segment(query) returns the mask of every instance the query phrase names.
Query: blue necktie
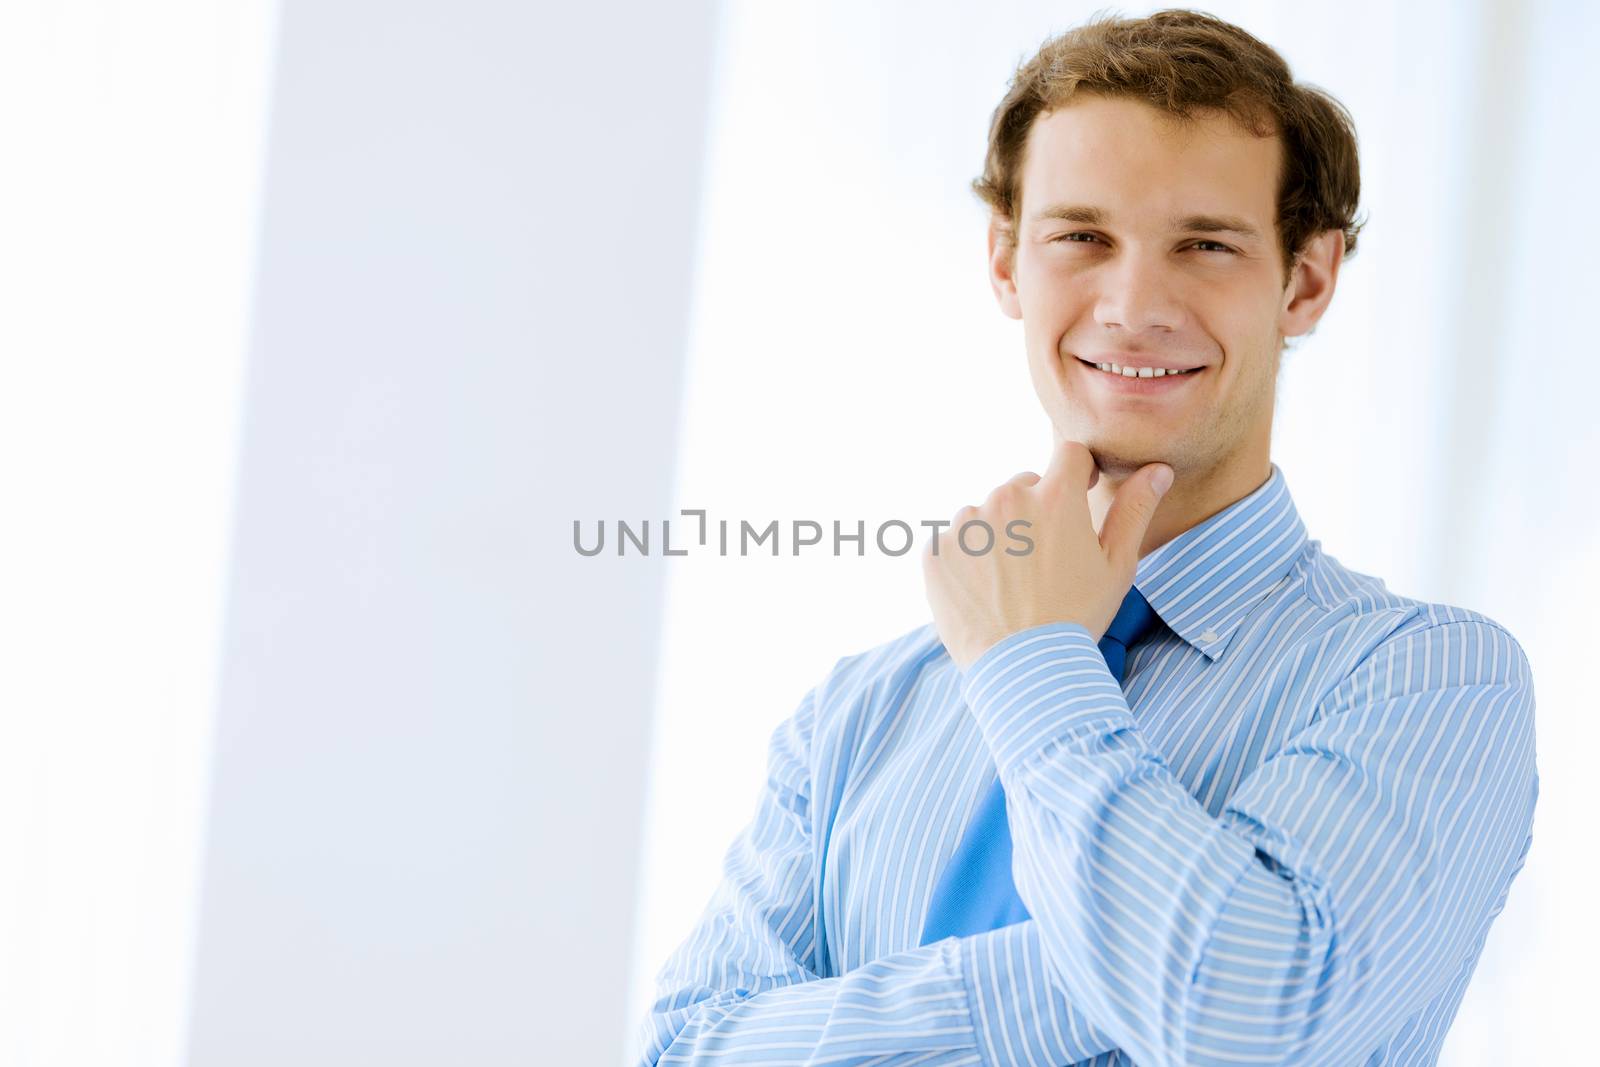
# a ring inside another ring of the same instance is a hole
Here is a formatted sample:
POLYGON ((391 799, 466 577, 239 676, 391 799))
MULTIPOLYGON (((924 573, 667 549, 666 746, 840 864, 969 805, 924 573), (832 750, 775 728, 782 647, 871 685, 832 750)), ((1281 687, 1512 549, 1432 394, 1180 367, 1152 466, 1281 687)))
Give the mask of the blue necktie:
MULTIPOLYGON (((998 778, 984 797, 935 889, 920 944, 925 945, 947 937, 975 934, 1027 920, 1031 916, 1017 894, 1012 875, 1012 851, 1004 791, 998 778)), ((1125 674, 1127 650, 1143 638, 1155 624, 1158 618, 1143 595, 1131 587, 1118 612, 1098 646, 1113 676, 1121 683, 1125 674)))

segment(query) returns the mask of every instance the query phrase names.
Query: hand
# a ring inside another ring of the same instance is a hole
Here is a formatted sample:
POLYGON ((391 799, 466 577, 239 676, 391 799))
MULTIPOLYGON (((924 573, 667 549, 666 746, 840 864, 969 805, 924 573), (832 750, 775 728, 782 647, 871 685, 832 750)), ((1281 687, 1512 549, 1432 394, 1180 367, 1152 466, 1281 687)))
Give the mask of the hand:
POLYGON ((1091 451, 1078 441, 1061 441, 1044 476, 1024 471, 995 489, 981 507, 965 506, 956 513, 950 527, 931 538, 923 554, 925 586, 937 629, 951 658, 963 671, 1003 638, 1046 622, 1065 621, 1083 625, 1097 642, 1104 635, 1133 582, 1145 532, 1173 476, 1165 463, 1149 463, 1130 476, 1117 491, 1098 536, 1094 528, 1086 494, 1099 478, 1091 451), (981 519, 993 532, 992 542, 982 526, 974 525, 962 536, 963 525, 981 519))

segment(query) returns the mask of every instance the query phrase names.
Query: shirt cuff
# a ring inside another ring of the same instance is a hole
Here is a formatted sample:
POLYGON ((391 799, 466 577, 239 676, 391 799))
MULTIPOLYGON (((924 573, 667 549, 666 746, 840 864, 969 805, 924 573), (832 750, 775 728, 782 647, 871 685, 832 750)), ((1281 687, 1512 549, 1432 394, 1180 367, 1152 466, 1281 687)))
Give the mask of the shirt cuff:
POLYGON ((1011 634, 988 649, 963 672, 962 694, 989 745, 997 768, 1004 772, 1043 750, 1049 742, 1135 725, 1120 683, 1111 673, 1096 642, 1084 626, 1071 622, 1050 622, 1011 634))

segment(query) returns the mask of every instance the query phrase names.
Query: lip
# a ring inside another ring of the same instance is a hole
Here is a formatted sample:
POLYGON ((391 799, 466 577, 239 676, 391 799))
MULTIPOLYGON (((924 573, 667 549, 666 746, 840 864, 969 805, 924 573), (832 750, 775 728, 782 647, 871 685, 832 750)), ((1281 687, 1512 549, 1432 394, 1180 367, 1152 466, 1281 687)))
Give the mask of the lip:
MULTIPOLYGON (((1169 375, 1158 378, 1130 377, 1099 370, 1091 363, 1079 357, 1072 357, 1074 363, 1078 365, 1085 374, 1095 380, 1099 388, 1106 389, 1121 395, 1148 396, 1163 395, 1176 392, 1189 386, 1210 370, 1209 366, 1203 366, 1191 373, 1174 376, 1169 375)), ((1122 364, 1120 360, 1101 360, 1128 366, 1165 366, 1156 362, 1130 359, 1130 363, 1122 364)))

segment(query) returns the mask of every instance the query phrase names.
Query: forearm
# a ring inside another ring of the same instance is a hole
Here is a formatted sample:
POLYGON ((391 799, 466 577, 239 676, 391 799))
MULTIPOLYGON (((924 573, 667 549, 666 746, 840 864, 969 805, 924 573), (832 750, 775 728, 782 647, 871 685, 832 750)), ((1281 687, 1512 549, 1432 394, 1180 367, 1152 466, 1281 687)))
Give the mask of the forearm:
POLYGON ((1051 624, 1007 638, 976 663, 966 682, 967 699, 996 757, 1012 817, 1016 882, 1069 998, 1141 1065, 1352 1061, 1432 996, 1473 950, 1531 819, 1531 697, 1524 664, 1493 631, 1458 629, 1409 635, 1396 646, 1394 663, 1496 664, 1468 681, 1373 663, 1301 732, 1248 776, 1215 819, 1191 796, 1145 739, 1086 630, 1070 624, 1051 624))
POLYGON ((1116 1046, 1067 1003, 1063 991, 1050 982, 1036 923, 1031 921, 969 937, 952 938, 882 957, 841 976, 748 991, 731 990, 679 1005, 685 997, 663 997, 654 1007, 640 1039, 639 1064, 855 1064, 978 1064, 1000 1067, 1042 1062, 1060 1066, 1092 1058, 1116 1046))

